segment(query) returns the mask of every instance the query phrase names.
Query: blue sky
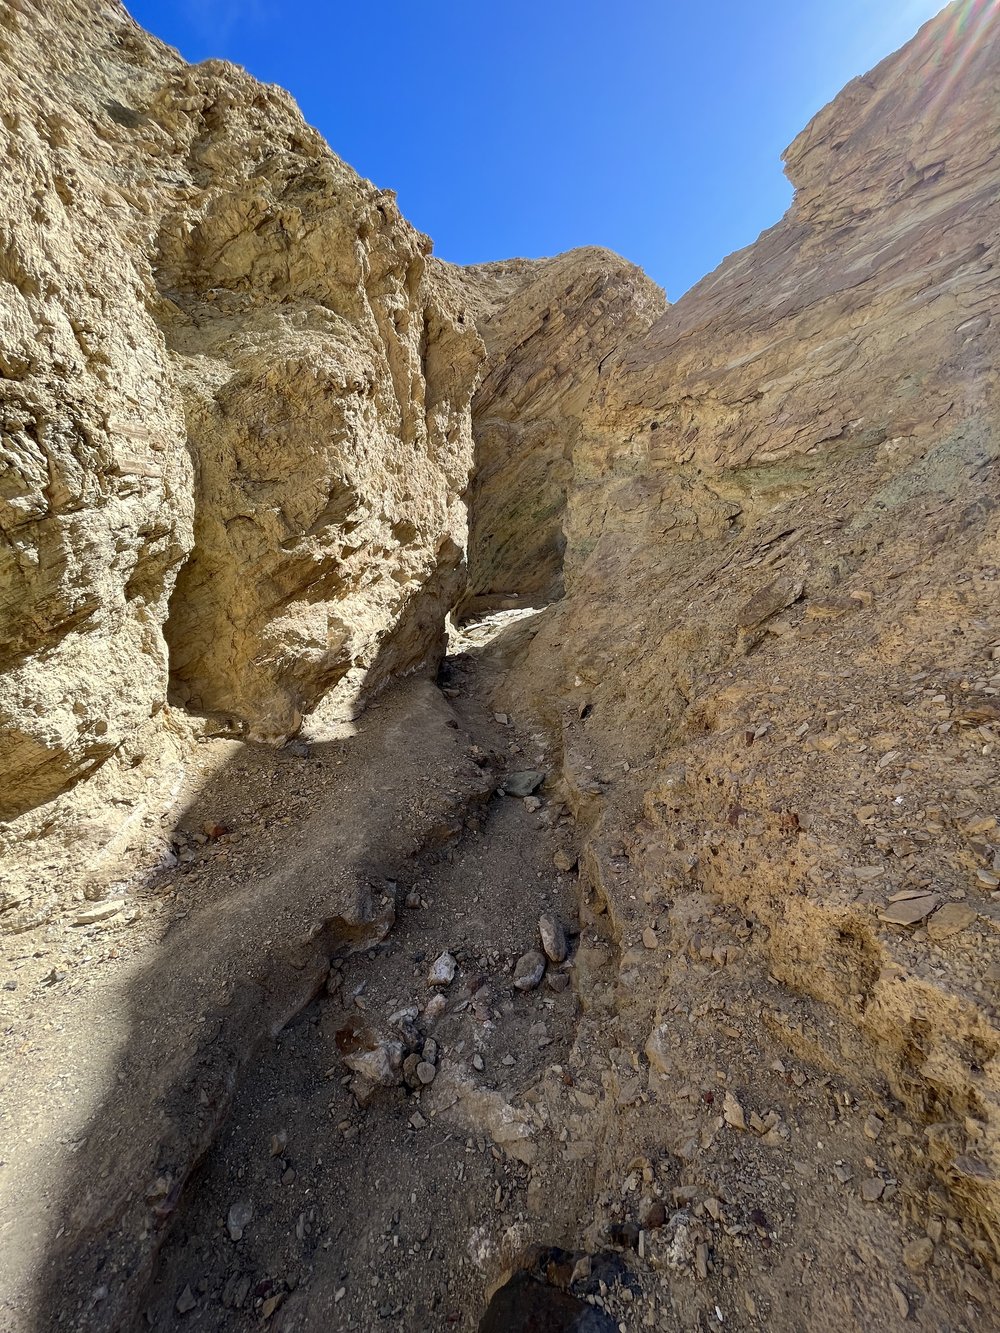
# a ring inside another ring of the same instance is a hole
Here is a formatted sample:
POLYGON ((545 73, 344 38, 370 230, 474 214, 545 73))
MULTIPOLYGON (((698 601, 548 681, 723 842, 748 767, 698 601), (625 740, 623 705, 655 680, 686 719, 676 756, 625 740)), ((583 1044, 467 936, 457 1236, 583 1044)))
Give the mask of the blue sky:
POLYGON ((436 254, 459 263, 552 254, 583 244, 607 245, 640 265, 674 298, 782 215, 792 195, 780 165, 781 152, 815 112, 847 82, 903 43, 941 7, 940 0, 568 0, 351 0, 130 0, 129 9, 138 21, 193 60, 219 55, 243 65, 259 78, 286 86, 338 154, 379 185, 397 190, 404 215, 434 238, 436 254))

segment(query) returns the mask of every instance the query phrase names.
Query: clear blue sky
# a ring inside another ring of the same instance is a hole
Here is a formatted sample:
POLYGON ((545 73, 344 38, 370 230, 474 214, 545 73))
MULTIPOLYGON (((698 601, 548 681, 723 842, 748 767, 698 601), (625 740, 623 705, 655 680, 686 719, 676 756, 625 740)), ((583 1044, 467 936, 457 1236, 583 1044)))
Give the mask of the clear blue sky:
POLYGON ((907 40, 943 4, 938 0, 537 0, 130 0, 135 18, 191 60, 223 56, 289 89, 338 154, 379 185, 397 190, 404 215, 434 238, 436 254, 459 263, 552 254, 583 244, 607 245, 643 267, 674 298, 781 216, 791 196, 779 155, 812 115, 849 81, 907 40))

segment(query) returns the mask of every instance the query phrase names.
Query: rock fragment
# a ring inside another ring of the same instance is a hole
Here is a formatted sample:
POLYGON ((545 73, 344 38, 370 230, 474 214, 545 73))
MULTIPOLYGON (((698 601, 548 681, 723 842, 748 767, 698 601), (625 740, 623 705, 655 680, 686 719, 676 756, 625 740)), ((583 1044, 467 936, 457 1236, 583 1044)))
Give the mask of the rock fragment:
POLYGON ((73 921, 73 926, 84 926, 94 924, 109 919, 119 913, 125 905, 125 901, 122 897, 99 902, 79 912, 73 921))
POLYGON ((568 948, 565 930, 559 917, 554 912, 545 912, 540 916, 538 924, 540 937, 545 954, 553 963, 562 963, 567 956, 568 948))
POLYGON ((503 781, 504 790, 509 796, 521 798, 531 796, 544 781, 546 775, 544 771, 532 770, 526 770, 508 774, 503 781))
POLYGON ((934 1243, 929 1237, 925 1236, 911 1241, 904 1246, 902 1255, 905 1266, 913 1273, 922 1271, 932 1261, 934 1254, 934 1243))
POLYGON ((514 971, 514 986, 518 989, 524 991, 536 988, 541 982, 545 972, 546 962, 545 954, 538 950, 530 950, 518 959, 514 971))
POLYGON ((940 899, 936 894, 923 894, 916 897, 908 898, 891 903, 879 913, 879 920, 891 924, 907 926, 919 924, 938 906, 940 899))
POLYGON ((237 1242, 242 1239, 243 1235, 253 1218, 253 1208, 249 1200, 237 1200, 230 1207, 227 1218, 227 1230, 232 1241, 237 1242))
POLYGON ((431 986, 448 986, 454 980, 457 964, 456 960, 449 952, 445 951, 434 962, 429 973, 427 984, 431 986))
POLYGON ((723 1117, 727 1124, 738 1130, 745 1131, 747 1127, 744 1109, 739 1101, 732 1093, 727 1091, 724 1096, 723 1111, 723 1117))

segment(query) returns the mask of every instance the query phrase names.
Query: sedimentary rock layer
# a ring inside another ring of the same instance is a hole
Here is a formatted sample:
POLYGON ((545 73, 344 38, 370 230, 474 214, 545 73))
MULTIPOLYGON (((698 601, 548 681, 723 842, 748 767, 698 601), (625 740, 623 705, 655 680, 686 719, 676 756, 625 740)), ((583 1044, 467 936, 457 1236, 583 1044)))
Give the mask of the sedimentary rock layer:
POLYGON ((642 271, 608 251, 586 247, 549 260, 508 262, 465 269, 461 276, 476 316, 487 350, 487 363, 473 403, 476 466, 468 497, 470 516, 467 611, 514 600, 543 604, 563 593, 564 516, 582 410, 619 352, 644 333, 665 308, 664 294, 642 271))
MULTIPOLYGON (((831 1069, 878 1082, 900 1122, 900 1165, 929 1192, 915 1208, 951 1211, 995 1239, 1000 1192, 1000 1087, 997 931, 1000 604, 997 237, 1000 233, 1000 26, 993 5, 949 8, 902 51, 853 84, 793 142, 786 159, 796 198, 787 216, 750 248, 731 257, 628 346, 587 403, 572 461, 566 529, 566 599, 533 640, 513 703, 530 704, 563 746, 566 787, 593 834, 586 876, 628 962, 619 1001, 626 1022, 655 1036, 679 1006, 726 1008, 727 960, 738 955, 760 990, 739 1002, 831 1069), (668 953, 642 951, 646 928, 668 953), (918 905, 902 925, 899 902, 918 905)), ((721 1016, 712 1030, 720 1054, 729 1044, 721 1016)))

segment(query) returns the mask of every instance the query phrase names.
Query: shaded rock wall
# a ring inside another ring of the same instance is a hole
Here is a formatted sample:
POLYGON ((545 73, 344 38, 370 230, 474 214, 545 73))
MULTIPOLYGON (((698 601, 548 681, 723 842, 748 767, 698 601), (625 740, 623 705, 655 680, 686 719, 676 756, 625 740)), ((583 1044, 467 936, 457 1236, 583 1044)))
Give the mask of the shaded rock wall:
POLYGON ((948 9, 902 51, 853 84, 802 133, 786 154, 797 196, 786 218, 688 293, 620 355, 583 410, 565 521, 567 598, 546 618, 506 699, 541 718, 562 752, 566 793, 591 830, 584 879, 629 964, 616 1003, 640 1046, 680 1004, 696 1006, 724 988, 729 957, 759 960, 758 1012, 812 1059, 881 1083, 901 1123, 900 1162, 943 1208, 996 1236, 1000 1188, 1000 1046, 997 937, 1000 600, 997 278, 1000 27, 992 5, 948 9), (914 926, 893 924, 893 902, 925 898, 914 926), (726 932, 733 915, 749 924, 751 945, 726 932), (642 950, 647 927, 663 942, 667 956, 642 950))
MULTIPOLYGON (((465 539, 464 490, 472 457, 469 400, 482 354, 479 340, 426 269, 430 243, 402 219, 391 195, 358 178, 305 123, 289 96, 220 61, 193 67, 140 30, 114 0, 69 0, 56 6, 17 0, 0 15, 5 172, 0 188, 0 386, 3 470, 0 479, 0 820, 25 817, 110 761, 126 775, 154 758, 169 724, 168 700, 274 740, 351 713, 388 674, 435 661, 445 612, 457 594, 465 539)), ((8 830, 13 841, 37 822, 8 830)))
POLYGON ((582 411, 619 350, 646 331, 666 307, 662 291, 637 268, 608 251, 588 247, 547 260, 515 261, 466 269, 462 275, 466 289, 474 286, 480 295, 469 298, 487 349, 487 364, 472 406, 477 461, 468 499, 470 514, 468 592, 462 608, 468 612, 516 599, 545 603, 563 593, 564 512, 582 411))

